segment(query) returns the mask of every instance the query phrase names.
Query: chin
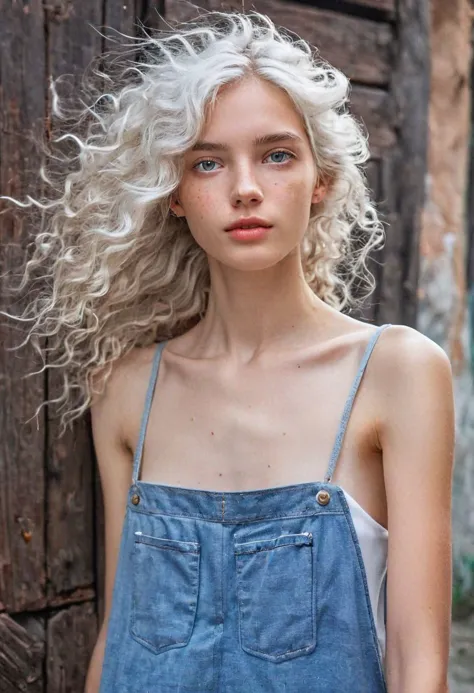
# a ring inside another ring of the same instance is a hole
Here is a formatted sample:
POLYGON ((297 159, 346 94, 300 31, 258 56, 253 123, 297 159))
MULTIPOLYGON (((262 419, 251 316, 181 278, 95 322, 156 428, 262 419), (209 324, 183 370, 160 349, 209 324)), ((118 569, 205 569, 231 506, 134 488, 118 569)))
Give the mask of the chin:
POLYGON ((214 258, 222 265, 240 271, 261 271, 275 266, 283 260, 291 251, 286 253, 276 252, 268 248, 258 248, 254 246, 253 248, 249 246, 245 248, 238 248, 239 252, 222 254, 219 258, 214 258))

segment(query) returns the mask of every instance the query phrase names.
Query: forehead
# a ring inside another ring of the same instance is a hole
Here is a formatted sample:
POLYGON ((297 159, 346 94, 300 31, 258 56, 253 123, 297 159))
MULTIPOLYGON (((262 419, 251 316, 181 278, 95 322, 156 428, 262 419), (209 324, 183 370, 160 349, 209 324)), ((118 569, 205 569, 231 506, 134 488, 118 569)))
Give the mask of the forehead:
MULTIPOLYGON (((287 132, 300 139, 302 144, 308 143, 304 122, 287 93, 279 87, 265 80, 251 76, 224 86, 219 90, 215 103, 208 111, 204 126, 199 136, 200 141, 213 141, 221 143, 251 143, 258 146, 258 140, 270 133, 287 132)), ((295 139, 295 145, 299 144, 295 139)))

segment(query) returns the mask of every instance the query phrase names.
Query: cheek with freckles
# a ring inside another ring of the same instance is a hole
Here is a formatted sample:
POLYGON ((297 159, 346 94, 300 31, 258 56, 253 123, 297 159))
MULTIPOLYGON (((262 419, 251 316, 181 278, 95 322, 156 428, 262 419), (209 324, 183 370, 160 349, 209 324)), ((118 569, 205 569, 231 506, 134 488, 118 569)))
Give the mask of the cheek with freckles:
POLYGON ((312 190, 309 186, 307 180, 303 179, 300 181, 293 181, 285 186, 279 193, 280 205, 288 210, 296 211, 298 216, 306 214, 310 209, 312 190))
POLYGON ((188 210, 192 210, 191 216, 198 222, 203 222, 207 220, 215 213, 217 202, 214 195, 210 191, 202 190, 188 197, 187 206, 188 210))

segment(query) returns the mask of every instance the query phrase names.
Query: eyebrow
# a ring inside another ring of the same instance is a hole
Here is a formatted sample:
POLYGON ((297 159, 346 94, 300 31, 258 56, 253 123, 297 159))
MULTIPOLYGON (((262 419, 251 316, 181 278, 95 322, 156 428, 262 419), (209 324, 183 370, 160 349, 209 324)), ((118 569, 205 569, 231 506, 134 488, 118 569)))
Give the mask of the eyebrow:
MULTIPOLYGON (((303 142, 302 138, 294 133, 288 131, 284 131, 265 135, 255 138, 252 143, 255 146, 261 146, 289 140, 300 143, 303 142)), ((198 141, 191 147, 191 151, 227 151, 231 148, 224 143, 204 141, 198 141)))

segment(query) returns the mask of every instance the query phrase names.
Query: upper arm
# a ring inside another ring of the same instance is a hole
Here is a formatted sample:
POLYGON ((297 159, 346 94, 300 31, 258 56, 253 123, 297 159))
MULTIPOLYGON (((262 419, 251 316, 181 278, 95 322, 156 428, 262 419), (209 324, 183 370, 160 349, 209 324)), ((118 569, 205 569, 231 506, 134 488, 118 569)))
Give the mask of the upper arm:
POLYGON ((123 374, 118 367, 110 376, 103 394, 94 400, 91 409, 92 432, 104 503, 105 545, 104 617, 103 626, 107 625, 111 607, 112 595, 121 537, 127 502, 127 498, 132 476, 132 455, 125 442, 123 431, 123 415, 124 399, 122 395, 123 387, 123 374))
POLYGON ((451 554, 451 505, 455 423, 451 367, 447 356, 435 343, 410 328, 395 326, 385 332, 383 356, 378 362, 381 399, 377 428, 383 453, 384 474, 387 498, 389 540, 387 598, 387 667, 388 681, 399 682, 406 667, 430 670, 435 678, 445 676, 448 661, 451 614, 452 567, 451 554))

